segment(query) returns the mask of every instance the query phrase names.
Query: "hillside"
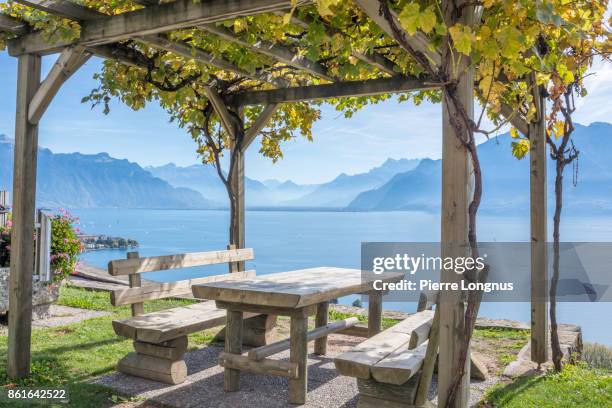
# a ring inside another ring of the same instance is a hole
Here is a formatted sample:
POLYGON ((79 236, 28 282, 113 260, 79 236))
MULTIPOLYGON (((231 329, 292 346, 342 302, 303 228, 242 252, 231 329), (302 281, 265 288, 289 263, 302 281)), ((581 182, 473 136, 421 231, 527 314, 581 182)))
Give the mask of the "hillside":
MULTIPOLYGON (((219 179, 216 169, 211 165, 206 166, 198 164, 185 167, 176 166, 173 162, 162 166, 155 167, 151 166, 144 168, 155 176, 160 178, 177 187, 186 187, 199 192, 213 202, 216 207, 227 207, 228 197, 224 186, 219 179)), ((277 206, 281 203, 299 198, 315 189, 317 185, 299 185, 290 181, 281 182, 277 180, 269 180, 261 182, 245 176, 245 198, 247 206, 277 206)))
MULTIPOLYGON (((39 148, 37 180, 37 205, 47 207, 76 207, 80 208, 109 207, 134 208, 207 208, 211 205, 200 193, 186 188, 176 188, 164 181, 155 177, 135 163, 110 157, 106 152, 88 156, 80 153, 56 154, 46 148, 39 148)), ((12 190, 13 156, 14 147, 13 140, 0 134, 0 189, 12 190)))
POLYGON ((350 203, 358 194, 369 189, 376 188, 386 183, 397 174, 414 169, 419 163, 419 159, 389 159, 380 166, 376 167, 365 173, 361 173, 353 175, 341 174, 330 182, 318 186, 315 190, 299 199, 286 203, 288 205, 307 207, 343 207, 350 203))

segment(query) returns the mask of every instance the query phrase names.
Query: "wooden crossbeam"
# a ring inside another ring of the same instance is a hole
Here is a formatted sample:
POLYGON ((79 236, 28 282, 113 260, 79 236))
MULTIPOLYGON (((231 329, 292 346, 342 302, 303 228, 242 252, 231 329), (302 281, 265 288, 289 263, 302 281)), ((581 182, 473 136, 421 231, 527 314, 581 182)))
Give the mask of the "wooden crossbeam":
MULTIPOLYGON (((379 54, 375 53, 362 53, 356 50, 352 50, 351 53, 354 57, 370 65, 374 66, 383 72, 393 76, 398 76, 399 74, 396 70, 396 65, 391 61, 379 54)), ((307 30, 311 21, 305 18, 300 18, 293 14, 291 18, 291 23, 307 30)), ((329 38, 334 35, 344 35, 342 32, 332 27, 326 26, 326 36, 329 38)), ((286 14, 283 12, 278 12, 275 14, 281 15, 286 14)))
MULTIPOLYGON (((314 340, 343 330, 357 325, 359 321, 357 317, 352 317, 336 321, 335 321, 324 326, 319 327, 307 332, 307 341, 309 342, 314 340)), ((290 340, 286 339, 256 348, 252 349, 248 352, 248 357, 249 359, 258 361, 286 350, 290 348, 290 340)))
MULTIPOLYGON (((429 41, 423 33, 418 32, 413 35, 405 34, 407 40, 415 50, 421 52, 429 59, 432 66, 437 67, 441 64, 441 56, 438 51, 430 49, 429 45, 429 41)), ((355 2, 364 12, 369 17, 386 33, 392 38, 394 38, 392 30, 385 18, 379 14, 380 4, 379 0, 355 0, 355 2)), ((393 17, 397 22, 397 17, 393 11, 394 17, 393 17)))
POLYGON ((228 133, 232 139, 236 139, 236 134, 235 129, 231 115, 225 103, 215 88, 211 86, 205 86, 204 88, 207 96, 215 111, 219 117, 222 125, 228 133))
MULTIPOLYGON (((292 0, 255 0, 245 1, 205 0, 198 2, 191 0, 177 0, 177 1, 153 6, 101 19, 90 20, 82 23, 80 37, 75 40, 60 39, 51 45, 40 33, 32 33, 9 42, 9 54, 15 56, 30 53, 46 54, 56 52, 69 45, 93 46, 117 42, 134 37, 147 35, 207 24, 247 15, 255 15, 287 8, 292 6, 292 0)), ((309 1, 297 1, 301 6, 309 1)))
POLYGON ((6 15, 0 14, 0 31, 7 32, 16 35, 23 35, 28 32, 28 28, 27 24, 15 18, 6 15))
MULTIPOLYGON (((241 69, 229 61, 221 57, 213 55, 183 42, 173 41, 161 34, 154 34, 137 38, 140 40, 152 46, 166 50, 185 57, 194 59, 223 70, 229 71, 241 76, 264 82, 269 82, 279 85, 280 83, 268 75, 258 74, 253 74, 241 69)), ((96 19, 110 17, 95 10, 84 7, 80 5, 62 0, 16 0, 21 3, 40 10, 67 18, 80 21, 90 21, 96 19)))
POLYGON ((250 49, 256 52, 270 57, 278 61, 310 73, 316 76, 330 81, 334 80, 325 67, 319 63, 311 61, 303 56, 297 54, 285 47, 262 40, 252 43, 239 37, 232 31, 224 27, 218 26, 215 24, 200 25, 199 28, 235 43, 250 49))
POLYGON ((24 5, 58 16, 70 19, 74 19, 82 21, 108 17, 108 15, 99 12, 93 9, 88 8, 72 2, 63 0, 14 0, 17 2, 24 5))
POLYGON ((30 103, 28 113, 28 119, 31 124, 38 124, 38 123, 54 97, 57 93, 64 82, 86 62, 91 57, 90 53, 79 47, 70 47, 63 50, 49 73, 36 92, 30 103))
POLYGON ((234 73, 240 76, 257 80, 263 80, 260 76, 255 75, 243 70, 232 63, 220 57, 212 55, 212 54, 183 42, 173 41, 160 34, 161 35, 150 35, 138 38, 141 41, 153 46, 176 54, 187 58, 191 58, 223 70, 226 70, 234 73))
POLYGON ((264 104, 271 104, 343 97, 356 96, 364 96, 432 89, 440 87, 426 78, 421 79, 410 77, 393 77, 361 81, 342 81, 331 84, 317 85, 269 90, 241 92, 232 96, 231 103, 239 105, 264 104))
POLYGON ((242 149, 246 150, 253 141, 258 135, 266 126, 269 121, 279 108, 280 104, 268 104, 264 109, 259 116, 251 126, 246 130, 242 149))

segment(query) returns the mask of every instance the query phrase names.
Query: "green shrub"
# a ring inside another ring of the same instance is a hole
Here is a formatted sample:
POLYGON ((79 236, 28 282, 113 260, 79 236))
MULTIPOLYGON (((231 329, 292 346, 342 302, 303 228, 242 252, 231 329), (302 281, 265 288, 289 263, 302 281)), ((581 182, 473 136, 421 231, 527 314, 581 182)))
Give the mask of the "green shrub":
POLYGON ((612 348, 608 346, 602 344, 596 343, 585 343, 583 347, 582 356, 582 360, 587 363, 590 367, 595 368, 603 369, 612 371, 612 348))

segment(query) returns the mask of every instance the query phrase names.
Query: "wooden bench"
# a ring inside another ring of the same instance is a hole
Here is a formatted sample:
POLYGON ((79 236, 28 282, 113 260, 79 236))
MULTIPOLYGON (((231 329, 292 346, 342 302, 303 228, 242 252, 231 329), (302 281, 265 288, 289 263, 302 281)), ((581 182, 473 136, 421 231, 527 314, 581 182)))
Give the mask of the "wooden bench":
POLYGON ((431 374, 437 351, 437 344, 430 346, 429 338, 432 326, 437 327, 434 322, 435 312, 430 310, 423 310, 412 315, 390 328, 366 340, 350 350, 337 356, 334 360, 336 368, 340 374, 357 378, 359 394, 358 407, 363 408, 400 407, 404 408, 420 406, 424 406, 428 404, 422 395, 417 402, 417 391, 420 385, 427 392, 431 379, 431 374), (426 359, 432 364, 428 375, 421 376, 421 370, 426 359))
MULTIPOLYGON (((118 370, 125 373, 171 384, 177 384, 186 380, 187 368, 183 358, 188 344, 187 335, 206 329, 225 324, 226 318, 226 310, 217 309, 213 301, 206 301, 185 306, 144 314, 143 302, 151 300, 175 297, 191 297, 193 284, 224 280, 235 280, 255 277, 255 271, 234 272, 229 274, 210 276, 168 283, 141 285, 140 273, 217 264, 230 263, 230 268, 238 263, 253 259, 253 249, 232 249, 227 250, 141 258, 135 252, 128 254, 128 259, 111 261, 108 266, 109 275, 129 275, 130 288, 121 289, 111 292, 111 303, 115 306, 131 304, 132 308, 132 317, 113 321, 113 327, 117 335, 133 339, 135 352, 130 353, 118 362, 118 370)), ((261 341, 250 341, 256 345, 262 345, 261 341)), ((264 332, 270 327, 265 326, 264 332)))

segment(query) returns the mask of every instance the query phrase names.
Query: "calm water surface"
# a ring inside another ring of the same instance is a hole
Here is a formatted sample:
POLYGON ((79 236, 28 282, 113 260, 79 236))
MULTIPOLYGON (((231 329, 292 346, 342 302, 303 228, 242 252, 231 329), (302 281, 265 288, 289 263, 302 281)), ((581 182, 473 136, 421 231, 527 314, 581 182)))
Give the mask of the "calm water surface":
MULTIPOLYGON (((255 260, 247 263, 247 267, 256 269, 258 274, 263 274, 317 266, 360 267, 360 245, 362 241, 383 241, 430 242, 440 240, 440 215, 420 212, 373 212, 369 213, 333 212, 247 211, 246 224, 246 245, 255 249, 255 260)), ((226 247, 229 215, 225 210, 138 210, 88 209, 73 211, 81 220, 81 229, 88 233, 105 234, 135 239, 140 243, 139 252, 141 256, 149 256, 221 249, 226 247)), ((585 340, 612 344, 612 303, 561 303, 558 308, 560 321, 582 325, 585 340)), ((479 216, 479 241, 529 241, 529 220, 527 215, 523 217, 479 216)), ((594 217, 590 218, 568 218, 563 221, 561 238, 565 241, 612 241, 612 217, 594 217)), ((529 321, 529 305, 525 303, 489 303, 482 306, 480 315, 499 318, 506 318, 529 321)), ((172 281, 226 272, 225 266, 215 266, 145 274, 147 278, 162 281, 172 281)), ((127 255, 121 250, 102 250, 85 253, 81 258, 86 262, 105 269, 109 260, 123 258, 127 255)), ((385 308, 400 310, 414 311, 415 305, 411 303, 386 303, 385 308)), ((340 299, 341 304, 350 304, 357 296, 340 299)))

